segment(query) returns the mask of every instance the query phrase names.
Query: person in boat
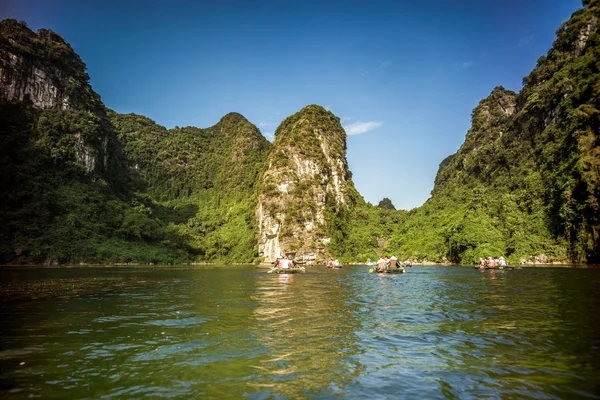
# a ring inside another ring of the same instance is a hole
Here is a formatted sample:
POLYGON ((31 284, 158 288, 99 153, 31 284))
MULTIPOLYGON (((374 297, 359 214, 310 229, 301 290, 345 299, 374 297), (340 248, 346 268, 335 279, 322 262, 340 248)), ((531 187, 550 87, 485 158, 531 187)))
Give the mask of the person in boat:
POLYGON ((500 257, 499 262, 499 266, 502 268, 506 267, 507 265, 505 260, 504 257, 500 257))
POLYGON ((287 256, 284 256, 281 261, 279 268, 282 269, 290 269, 290 261, 287 256))
POLYGON ((484 259, 480 257, 479 260, 479 268, 485 268, 485 261, 484 259))
POLYGON ((390 259, 390 268, 393 269, 398 269, 402 272, 400 273, 405 273, 406 271, 401 262, 398 261, 397 257, 393 256, 390 259))
POLYGON ((387 269, 388 263, 386 259, 381 257, 380 257, 376 264, 376 271, 379 272, 385 271, 387 269))

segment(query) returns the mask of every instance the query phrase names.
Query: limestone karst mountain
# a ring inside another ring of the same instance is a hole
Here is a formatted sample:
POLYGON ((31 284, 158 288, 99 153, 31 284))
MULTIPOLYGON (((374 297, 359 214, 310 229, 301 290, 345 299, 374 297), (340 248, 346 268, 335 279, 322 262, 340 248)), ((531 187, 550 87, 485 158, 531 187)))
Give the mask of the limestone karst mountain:
POLYGON ((89 83, 89 77, 85 70, 85 64, 68 43, 58 34, 48 29, 40 29, 36 32, 31 31, 23 22, 18 22, 14 19, 0 20, 0 81, 2 85, 1 98, 7 100, 26 101, 34 107, 39 109, 54 108, 99 111, 103 108, 99 95, 93 91, 89 83))
POLYGON ((584 262, 600 262, 600 76, 598 62, 600 58, 600 36, 598 32, 600 5, 599 1, 587 1, 587 6, 577 12, 558 29, 556 40, 547 55, 540 57, 536 67, 523 81, 524 86, 518 94, 498 87, 474 109, 472 117, 472 126, 458 152, 444 161, 440 166, 430 204, 423 206, 422 212, 429 208, 461 209, 458 204, 469 204, 470 209, 450 218, 437 236, 445 237, 448 258, 456 262, 473 261, 482 255, 508 254, 514 261, 527 262, 561 260, 584 262))
POLYGON ((337 117, 320 106, 309 105, 297 113, 285 119, 277 129, 273 148, 269 156, 268 167, 261 179, 261 191, 258 199, 257 214, 259 229, 259 255, 272 262, 277 256, 292 253, 299 259, 309 263, 323 262, 330 256, 326 245, 331 241, 330 232, 330 225, 340 211, 352 205, 354 187, 350 177, 346 159, 346 134, 337 117))

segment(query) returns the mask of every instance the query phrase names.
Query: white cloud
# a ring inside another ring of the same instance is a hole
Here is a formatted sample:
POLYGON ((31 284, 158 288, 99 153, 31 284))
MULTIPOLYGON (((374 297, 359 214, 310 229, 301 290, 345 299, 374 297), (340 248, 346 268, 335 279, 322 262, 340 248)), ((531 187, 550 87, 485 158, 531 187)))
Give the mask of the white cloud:
POLYGON ((393 64, 389 61, 384 61, 380 64, 379 69, 383 69, 388 67, 392 65, 393 64))
POLYGON ((265 122, 263 121, 259 121, 257 124, 257 125, 259 128, 263 128, 269 126, 274 125, 274 123, 265 122))
POLYGON ((266 139, 272 143, 274 141, 275 137, 274 132, 264 132, 263 134, 266 139))
POLYGON ((340 118, 340 120, 342 123, 347 122, 356 118, 349 116, 344 116, 340 118))
POLYGON ((368 121, 366 122, 358 121, 353 123, 345 125, 344 128, 348 135, 357 135, 362 134, 375 129, 382 126, 384 123, 377 121, 368 121))
POLYGON ((370 72, 368 70, 364 70, 360 72, 361 76, 369 78, 370 76, 370 72))

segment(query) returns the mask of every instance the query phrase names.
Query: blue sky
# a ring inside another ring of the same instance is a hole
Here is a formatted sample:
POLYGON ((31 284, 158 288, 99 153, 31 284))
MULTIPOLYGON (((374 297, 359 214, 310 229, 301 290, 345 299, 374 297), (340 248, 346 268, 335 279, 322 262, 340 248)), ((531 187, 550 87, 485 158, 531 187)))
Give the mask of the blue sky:
POLYGON ((320 104, 340 117, 349 135, 347 156, 355 184, 367 201, 376 204, 384 197, 389 197, 397 208, 410 209, 421 205, 429 196, 440 161, 460 148, 469 127, 471 110, 498 85, 518 92, 523 79, 552 45, 557 27, 582 5, 580 0, 497 0, 369 1, 365 0, 193 1, 62 1, 0 0, 0 18, 24 20, 31 29, 49 28, 64 36, 86 63, 93 86, 107 106, 121 113, 141 113, 166 126, 213 126, 226 112, 239 111, 270 139, 281 120, 309 104, 320 104))

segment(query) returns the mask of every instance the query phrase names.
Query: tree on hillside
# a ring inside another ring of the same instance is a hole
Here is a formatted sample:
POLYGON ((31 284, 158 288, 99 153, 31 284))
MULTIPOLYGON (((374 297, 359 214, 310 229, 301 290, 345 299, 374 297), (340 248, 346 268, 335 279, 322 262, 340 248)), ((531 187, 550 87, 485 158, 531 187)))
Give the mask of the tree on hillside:
POLYGON ((378 207, 381 208, 391 210, 396 210, 392 202, 389 198, 385 197, 379 202, 378 207))

